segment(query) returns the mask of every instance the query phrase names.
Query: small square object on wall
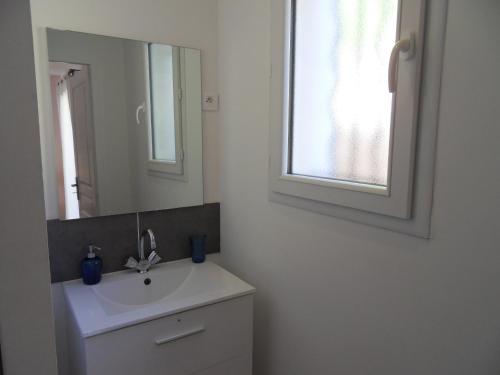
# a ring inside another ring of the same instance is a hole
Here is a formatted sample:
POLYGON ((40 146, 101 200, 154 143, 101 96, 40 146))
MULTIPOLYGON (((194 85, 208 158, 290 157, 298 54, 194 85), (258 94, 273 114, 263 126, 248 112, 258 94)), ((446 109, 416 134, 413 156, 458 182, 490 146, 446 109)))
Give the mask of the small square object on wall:
POLYGON ((207 93, 203 93, 203 110, 206 111, 218 111, 219 107, 219 96, 217 93, 211 92, 205 92, 207 93))

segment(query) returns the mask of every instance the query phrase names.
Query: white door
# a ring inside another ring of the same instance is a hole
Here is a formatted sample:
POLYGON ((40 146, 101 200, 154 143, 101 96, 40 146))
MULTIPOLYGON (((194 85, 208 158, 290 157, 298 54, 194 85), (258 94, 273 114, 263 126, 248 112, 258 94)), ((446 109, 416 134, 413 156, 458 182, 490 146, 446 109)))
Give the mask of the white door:
POLYGON ((69 80, 69 91, 74 141, 76 172, 77 177, 75 183, 79 202, 80 218, 91 217, 98 215, 96 170, 95 165, 95 144, 92 112, 91 91, 91 86, 88 66, 82 66, 81 71, 74 71, 69 80))

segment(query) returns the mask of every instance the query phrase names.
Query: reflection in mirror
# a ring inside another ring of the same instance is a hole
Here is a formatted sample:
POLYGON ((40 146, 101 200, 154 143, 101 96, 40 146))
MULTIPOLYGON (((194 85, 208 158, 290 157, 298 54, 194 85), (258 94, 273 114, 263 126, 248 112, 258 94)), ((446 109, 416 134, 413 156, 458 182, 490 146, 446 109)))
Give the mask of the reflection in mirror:
POLYGON ((152 158, 156 160, 161 160, 175 163, 177 159, 176 154, 176 140, 180 138, 176 130, 180 121, 179 114, 178 101, 174 99, 180 96, 180 89, 178 80, 179 72, 179 49, 175 47, 150 43, 148 46, 149 59, 150 84, 152 116, 152 158))
POLYGON ((203 204, 201 102, 200 52, 192 49, 81 33, 48 29, 47 35, 53 122, 49 129, 42 129, 42 133, 47 135, 42 143, 45 153, 50 156, 44 164, 45 176, 54 176, 53 180, 44 181, 47 199, 48 218, 72 219, 198 205, 203 204))

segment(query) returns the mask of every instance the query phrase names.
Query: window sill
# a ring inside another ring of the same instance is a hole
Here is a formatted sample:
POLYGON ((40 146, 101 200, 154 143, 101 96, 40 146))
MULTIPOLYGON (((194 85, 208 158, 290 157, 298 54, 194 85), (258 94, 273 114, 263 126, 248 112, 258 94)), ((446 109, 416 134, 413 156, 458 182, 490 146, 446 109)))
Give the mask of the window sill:
POLYGON ((308 176, 285 174, 280 177, 280 180, 285 181, 297 182, 301 183, 327 187, 367 193, 385 196, 389 196, 389 191, 387 187, 367 184, 352 182, 350 181, 334 180, 324 178, 308 176))

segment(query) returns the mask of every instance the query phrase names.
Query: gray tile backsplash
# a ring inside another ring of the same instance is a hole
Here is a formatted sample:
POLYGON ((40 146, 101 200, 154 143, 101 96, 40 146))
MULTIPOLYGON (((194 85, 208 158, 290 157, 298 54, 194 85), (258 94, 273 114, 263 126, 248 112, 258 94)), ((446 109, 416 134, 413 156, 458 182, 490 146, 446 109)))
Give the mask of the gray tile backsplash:
MULTIPOLYGON (((108 273, 124 269, 123 265, 129 256, 137 257, 137 219, 136 214, 119 215, 68 221, 52 220, 47 221, 49 250, 52 282, 59 282, 80 278, 80 263, 86 254, 86 246, 91 243, 104 249, 99 254, 103 259, 104 267, 103 272, 108 273)), ((220 206, 217 202, 200 206, 139 213, 139 223, 141 231, 145 228, 150 228, 154 231, 157 242, 158 252, 164 262, 190 257, 189 235, 207 234, 207 253, 215 253, 220 251, 220 206)))
POLYGON ((147 228, 152 229, 155 235, 159 255, 163 258, 172 259, 181 259, 190 256, 190 247, 189 236, 200 234, 207 234, 206 249, 207 253, 214 253, 220 251, 220 238, 219 234, 220 230, 219 205, 206 205, 204 209, 197 207, 193 207, 161 211, 139 213, 141 231, 147 228))

